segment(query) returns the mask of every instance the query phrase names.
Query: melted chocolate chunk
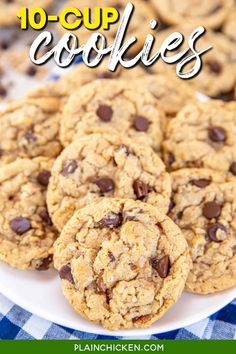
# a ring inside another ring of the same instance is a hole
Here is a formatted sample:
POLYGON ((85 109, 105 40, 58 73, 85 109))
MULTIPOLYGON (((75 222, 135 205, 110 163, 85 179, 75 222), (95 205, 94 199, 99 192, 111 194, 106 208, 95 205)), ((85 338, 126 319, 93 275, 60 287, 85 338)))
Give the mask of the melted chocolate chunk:
POLYGON ((65 161, 62 167, 61 173, 63 176, 67 176, 74 173, 78 167, 77 161, 75 160, 69 160, 65 161))
POLYGON ((122 216, 121 214, 109 213, 106 217, 100 220, 97 224, 99 228, 112 227, 118 227, 122 224, 123 220, 122 216))
POLYGON ((169 256, 165 256, 160 259, 153 259, 152 262, 152 266, 158 273, 161 278, 166 278, 168 276, 170 268, 170 263, 169 256))
POLYGON ((60 278, 68 281, 72 284, 75 284, 71 269, 71 265, 69 264, 62 266, 60 270, 59 269, 59 274, 60 278))
POLYGON ((98 109, 97 110, 96 114, 97 114, 101 121, 106 122, 110 122, 112 118, 113 114, 113 111, 111 107, 107 105, 100 105, 98 109))
POLYGON ((114 191, 115 187, 115 183, 114 182, 111 178, 105 176, 103 177, 97 178, 94 182, 99 188, 101 193, 107 193, 113 191, 114 191))
POLYGON ((45 187, 47 187, 49 183, 49 180, 51 176, 51 172, 46 170, 44 170, 40 172, 37 177, 37 182, 41 185, 45 187))
POLYGON ((149 126, 149 122, 146 117, 141 116, 137 116, 134 121, 134 127, 136 131, 142 132, 146 132, 148 130, 149 126))
POLYGON ((204 214, 202 215, 208 219, 216 218, 220 216, 222 207, 220 204, 214 201, 210 202, 208 202, 204 204, 202 213, 204 214))
POLYGON ((10 221, 10 226, 11 228, 16 234, 21 235, 22 235, 31 229, 31 223, 29 219, 24 217, 16 217, 10 221))
POLYGON ((211 129, 210 127, 208 134, 211 141, 216 142, 223 142, 227 139, 227 135, 225 130, 223 128, 219 127, 212 127, 211 129))
POLYGON ((40 260, 40 263, 36 268, 37 271, 45 271, 49 269, 51 264, 53 260, 53 255, 49 255, 49 256, 45 258, 40 260))
POLYGON ((193 180, 192 183, 193 185, 198 187, 200 188, 204 188, 210 184, 211 182, 211 180, 207 179, 199 179, 197 180, 193 180))
POLYGON ((214 223, 216 224, 209 225, 207 232, 208 235, 210 239, 214 242, 222 242, 223 240, 218 238, 217 235, 218 232, 220 231, 226 234, 227 232, 225 226, 219 223, 214 223))

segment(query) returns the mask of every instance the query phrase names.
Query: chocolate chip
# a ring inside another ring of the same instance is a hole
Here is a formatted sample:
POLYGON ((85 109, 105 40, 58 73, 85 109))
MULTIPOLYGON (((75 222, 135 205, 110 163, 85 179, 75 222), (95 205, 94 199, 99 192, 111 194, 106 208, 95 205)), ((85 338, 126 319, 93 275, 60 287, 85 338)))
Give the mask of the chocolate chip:
POLYGON ((0 95, 1 97, 5 97, 7 95, 7 91, 5 87, 0 84, 0 95))
POLYGON ((169 205, 168 214, 170 213, 175 206, 175 204, 172 198, 171 197, 169 205))
POLYGON ((200 188, 204 188, 210 184, 211 182, 211 180, 207 179, 199 179, 197 180, 193 180, 192 183, 193 185, 198 187, 200 188))
POLYGON ((177 213, 176 216, 177 220, 181 220, 183 216, 183 211, 181 211, 177 213))
POLYGON ((77 161, 73 160, 68 160, 64 162, 62 168, 61 173, 63 176, 67 176, 74 173, 75 171, 78 167, 77 161))
POLYGON ((136 131, 142 132, 146 132, 147 131, 149 127, 149 123, 147 119, 148 118, 146 118, 142 116, 137 116, 135 119, 133 125, 134 123, 134 129, 135 127, 136 131))
POLYGON ((121 214, 109 213, 106 217, 102 219, 97 223, 98 227, 102 228, 109 227, 117 227, 121 225, 123 220, 123 219, 121 214))
POLYGON ((44 170, 40 172, 37 177, 37 182, 41 185, 45 187, 47 187, 49 183, 49 178, 50 180, 51 175, 50 171, 44 170))
POLYGON ((173 153, 169 152, 167 156, 167 162, 170 167, 175 161, 175 155, 174 157, 173 153))
POLYGON ((217 75, 221 73, 223 68, 222 67, 221 63, 220 63, 216 60, 210 60, 205 63, 208 67, 212 73, 217 74, 217 75))
POLYGON ((44 223, 47 225, 52 226, 53 224, 48 212, 47 209, 44 209, 40 211, 39 214, 39 215, 44 223))
POLYGON ((0 45, 1 50, 7 50, 9 47, 9 43, 5 40, 1 40, 0 45))
POLYGON ((26 74, 31 77, 35 76, 37 72, 37 70, 35 66, 29 66, 26 70, 26 74))
POLYGON ((100 119, 101 120, 104 122, 110 122, 112 118, 113 114, 113 111, 111 107, 107 105, 100 105, 96 112, 96 113, 100 119))
POLYGON ((230 166, 229 170, 232 174, 236 176, 236 162, 233 162, 230 166))
POLYGON ((107 290, 105 284, 103 280, 103 272, 101 272, 98 276, 96 281, 97 287, 99 291, 99 292, 106 293, 107 290))
POLYGON ((133 186, 134 192, 138 200, 145 200, 147 198, 148 194, 148 185, 141 181, 141 180, 138 179, 134 181, 133 186))
POLYGON ((24 137, 29 143, 33 143, 33 142, 37 141, 37 138, 33 132, 26 132, 24 136, 24 137))
POLYGON ((112 79, 113 77, 112 73, 108 71, 103 71, 105 72, 98 73, 97 76, 98 79, 112 79))
POLYGON ((105 176, 103 177, 97 178, 94 182, 99 188, 101 193, 105 193, 109 192, 114 191, 115 187, 115 183, 114 182, 111 178, 105 176))
POLYGON ((16 234, 21 235, 22 235, 31 229, 31 223, 29 219, 27 218, 22 217, 18 217, 13 219, 10 221, 10 226, 11 228, 16 234))
POLYGON ((40 264, 36 266, 36 270, 39 271, 45 271, 49 269, 51 264, 53 260, 53 255, 49 255, 48 257, 40 260, 40 264))
POLYGON ((152 262, 152 266, 158 273, 161 278, 166 278, 168 276, 170 268, 170 263, 169 256, 165 256, 160 259, 153 259, 152 262))
POLYGON ((68 281, 72 284, 75 284, 71 269, 71 265, 69 264, 62 266, 60 270, 59 269, 59 274, 60 278, 68 281))
POLYGON ((206 217, 208 219, 216 218, 220 216, 221 212, 221 210, 222 206, 218 203, 214 201, 210 202, 208 202, 204 204, 203 210, 202 212, 204 217, 206 217))
POLYGON ((108 253, 108 257, 110 258, 111 262, 114 262, 116 259, 112 252, 110 250, 108 253))
POLYGON ((219 236, 217 238, 217 233, 218 235, 220 231, 224 233, 225 235, 227 232, 225 226, 219 223, 214 223, 216 224, 209 225, 207 232, 208 235, 210 239, 214 242, 222 242, 223 240, 224 239, 220 239, 219 236))
POLYGON ((223 128, 219 127, 214 127, 210 128, 208 133, 210 140, 212 140, 214 142, 222 142, 226 140, 227 136, 226 132, 223 128))

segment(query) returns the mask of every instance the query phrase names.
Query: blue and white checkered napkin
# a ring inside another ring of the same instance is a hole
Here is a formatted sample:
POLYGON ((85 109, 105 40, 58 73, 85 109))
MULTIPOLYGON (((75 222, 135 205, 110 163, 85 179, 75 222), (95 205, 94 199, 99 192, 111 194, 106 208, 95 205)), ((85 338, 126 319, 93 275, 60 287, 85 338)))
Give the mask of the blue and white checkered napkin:
MULTIPOLYGON (((40 318, 28 312, 16 305, 0 294, 0 339, 85 339, 125 339, 121 337, 107 337, 73 330, 73 329, 66 328, 40 318)), ((236 300, 217 313, 191 326, 170 332, 156 335, 142 337, 142 339, 180 339, 184 340, 201 339, 236 339, 236 300)))

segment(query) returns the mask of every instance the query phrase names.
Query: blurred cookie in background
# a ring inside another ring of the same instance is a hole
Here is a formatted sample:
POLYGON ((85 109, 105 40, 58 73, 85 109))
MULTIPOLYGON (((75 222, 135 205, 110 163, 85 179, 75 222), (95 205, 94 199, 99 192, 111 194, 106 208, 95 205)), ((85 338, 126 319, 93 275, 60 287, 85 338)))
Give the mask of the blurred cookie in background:
MULTIPOLYGON (((156 12, 153 7, 149 2, 142 0, 133 0, 132 3, 135 7, 131 21, 130 21, 126 36, 126 40, 133 36, 137 37, 137 41, 129 48, 127 55, 133 54, 139 51, 143 46, 147 36, 151 30, 149 25, 151 20, 156 19, 156 12)), ((124 10, 126 6, 129 2, 126 0, 87 0, 85 4, 78 4, 78 1, 74 0, 67 0, 62 7, 62 9, 69 7, 79 7, 82 11, 84 6, 89 7, 93 14, 95 7, 109 7, 116 8, 119 12, 121 20, 124 10)), ((102 29, 98 29, 100 33, 106 36, 108 46, 112 44, 115 40, 120 21, 118 21, 114 24, 111 24, 108 32, 102 29)), ((92 32, 85 27, 86 26, 82 26, 78 29, 70 32, 75 33, 78 37, 80 45, 85 44, 91 36, 92 32)), ((76 19, 75 15, 69 14, 66 20, 70 23, 73 23, 76 19)), ((59 24, 58 28, 61 33, 65 33, 68 31, 59 24)))
MULTIPOLYGON (((34 0, 0 0, 0 9, 1 7, 0 16, 0 26, 4 27, 15 26, 20 23, 18 17, 17 19, 17 14, 20 9, 25 7, 29 8, 33 8, 37 6, 34 0)), ((52 5, 54 1, 52 0, 40 0, 39 6, 44 9, 48 9, 52 5)))
POLYGON ((151 2, 157 10, 160 15, 161 19, 166 23, 170 25, 177 25, 187 23, 192 25, 193 24, 205 26, 214 29, 220 27, 227 16, 230 12, 234 2, 233 0, 210 0, 206 1, 202 0, 190 0, 192 1, 184 0, 180 1, 176 0, 151 0, 151 2))
MULTIPOLYGON (((212 31, 207 29, 205 34, 198 38, 195 43, 195 47, 198 52, 207 48, 212 47, 207 53, 203 54, 202 59, 203 64, 200 72, 193 78, 184 81, 194 88, 198 91, 213 98, 221 99, 226 101, 232 99, 236 75, 236 45, 221 33, 212 31)), ((161 44, 174 32, 178 32, 184 35, 184 40, 177 50, 173 50, 165 55, 171 57, 185 50, 189 47, 188 41, 191 34, 198 26, 188 26, 183 26, 171 27, 164 31, 160 32, 156 42, 155 47, 160 48, 161 44)), ((177 63, 170 65, 165 63, 160 59, 150 68, 153 73, 172 71, 175 72, 177 63)), ((194 67, 196 60, 194 59, 182 68, 182 73, 190 72, 194 67)), ((189 52, 190 53, 184 55, 183 58, 193 54, 189 52)), ((180 83, 183 80, 179 79, 180 83)))

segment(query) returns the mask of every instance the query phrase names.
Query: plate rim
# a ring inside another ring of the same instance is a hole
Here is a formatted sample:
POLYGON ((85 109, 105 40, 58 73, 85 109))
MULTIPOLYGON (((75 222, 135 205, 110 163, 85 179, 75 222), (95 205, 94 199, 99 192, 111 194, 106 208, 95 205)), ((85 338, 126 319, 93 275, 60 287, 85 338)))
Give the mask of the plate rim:
MULTIPOLYGON (((75 328, 68 323, 68 320, 61 320, 56 316, 56 320, 51 317, 53 316, 42 309, 44 308, 38 308, 33 304, 26 304, 25 300, 21 298, 12 292, 12 290, 6 290, 1 282, 0 284, 0 292, 11 301, 15 304, 19 306, 23 309, 39 317, 48 321, 67 328, 83 332, 87 334, 98 335, 112 337, 127 337, 125 338, 134 337, 132 338, 138 337, 156 335, 164 333, 170 332, 193 325, 198 322, 214 314, 220 310, 233 301, 236 297, 236 287, 233 287, 222 292, 219 292, 219 294, 225 293, 227 295, 225 301, 222 300, 219 305, 217 304, 214 305, 214 312, 210 306, 208 310, 206 309, 205 313, 197 314, 191 319, 186 319, 178 320, 169 330, 163 331, 158 331, 158 329, 152 326, 148 328, 138 329, 130 329, 114 331, 109 331, 101 326, 97 330, 96 327, 89 330, 81 328, 75 328)), ((210 295, 218 295, 216 293, 210 295)), ((200 296, 206 296, 204 295, 197 295, 200 296)))

